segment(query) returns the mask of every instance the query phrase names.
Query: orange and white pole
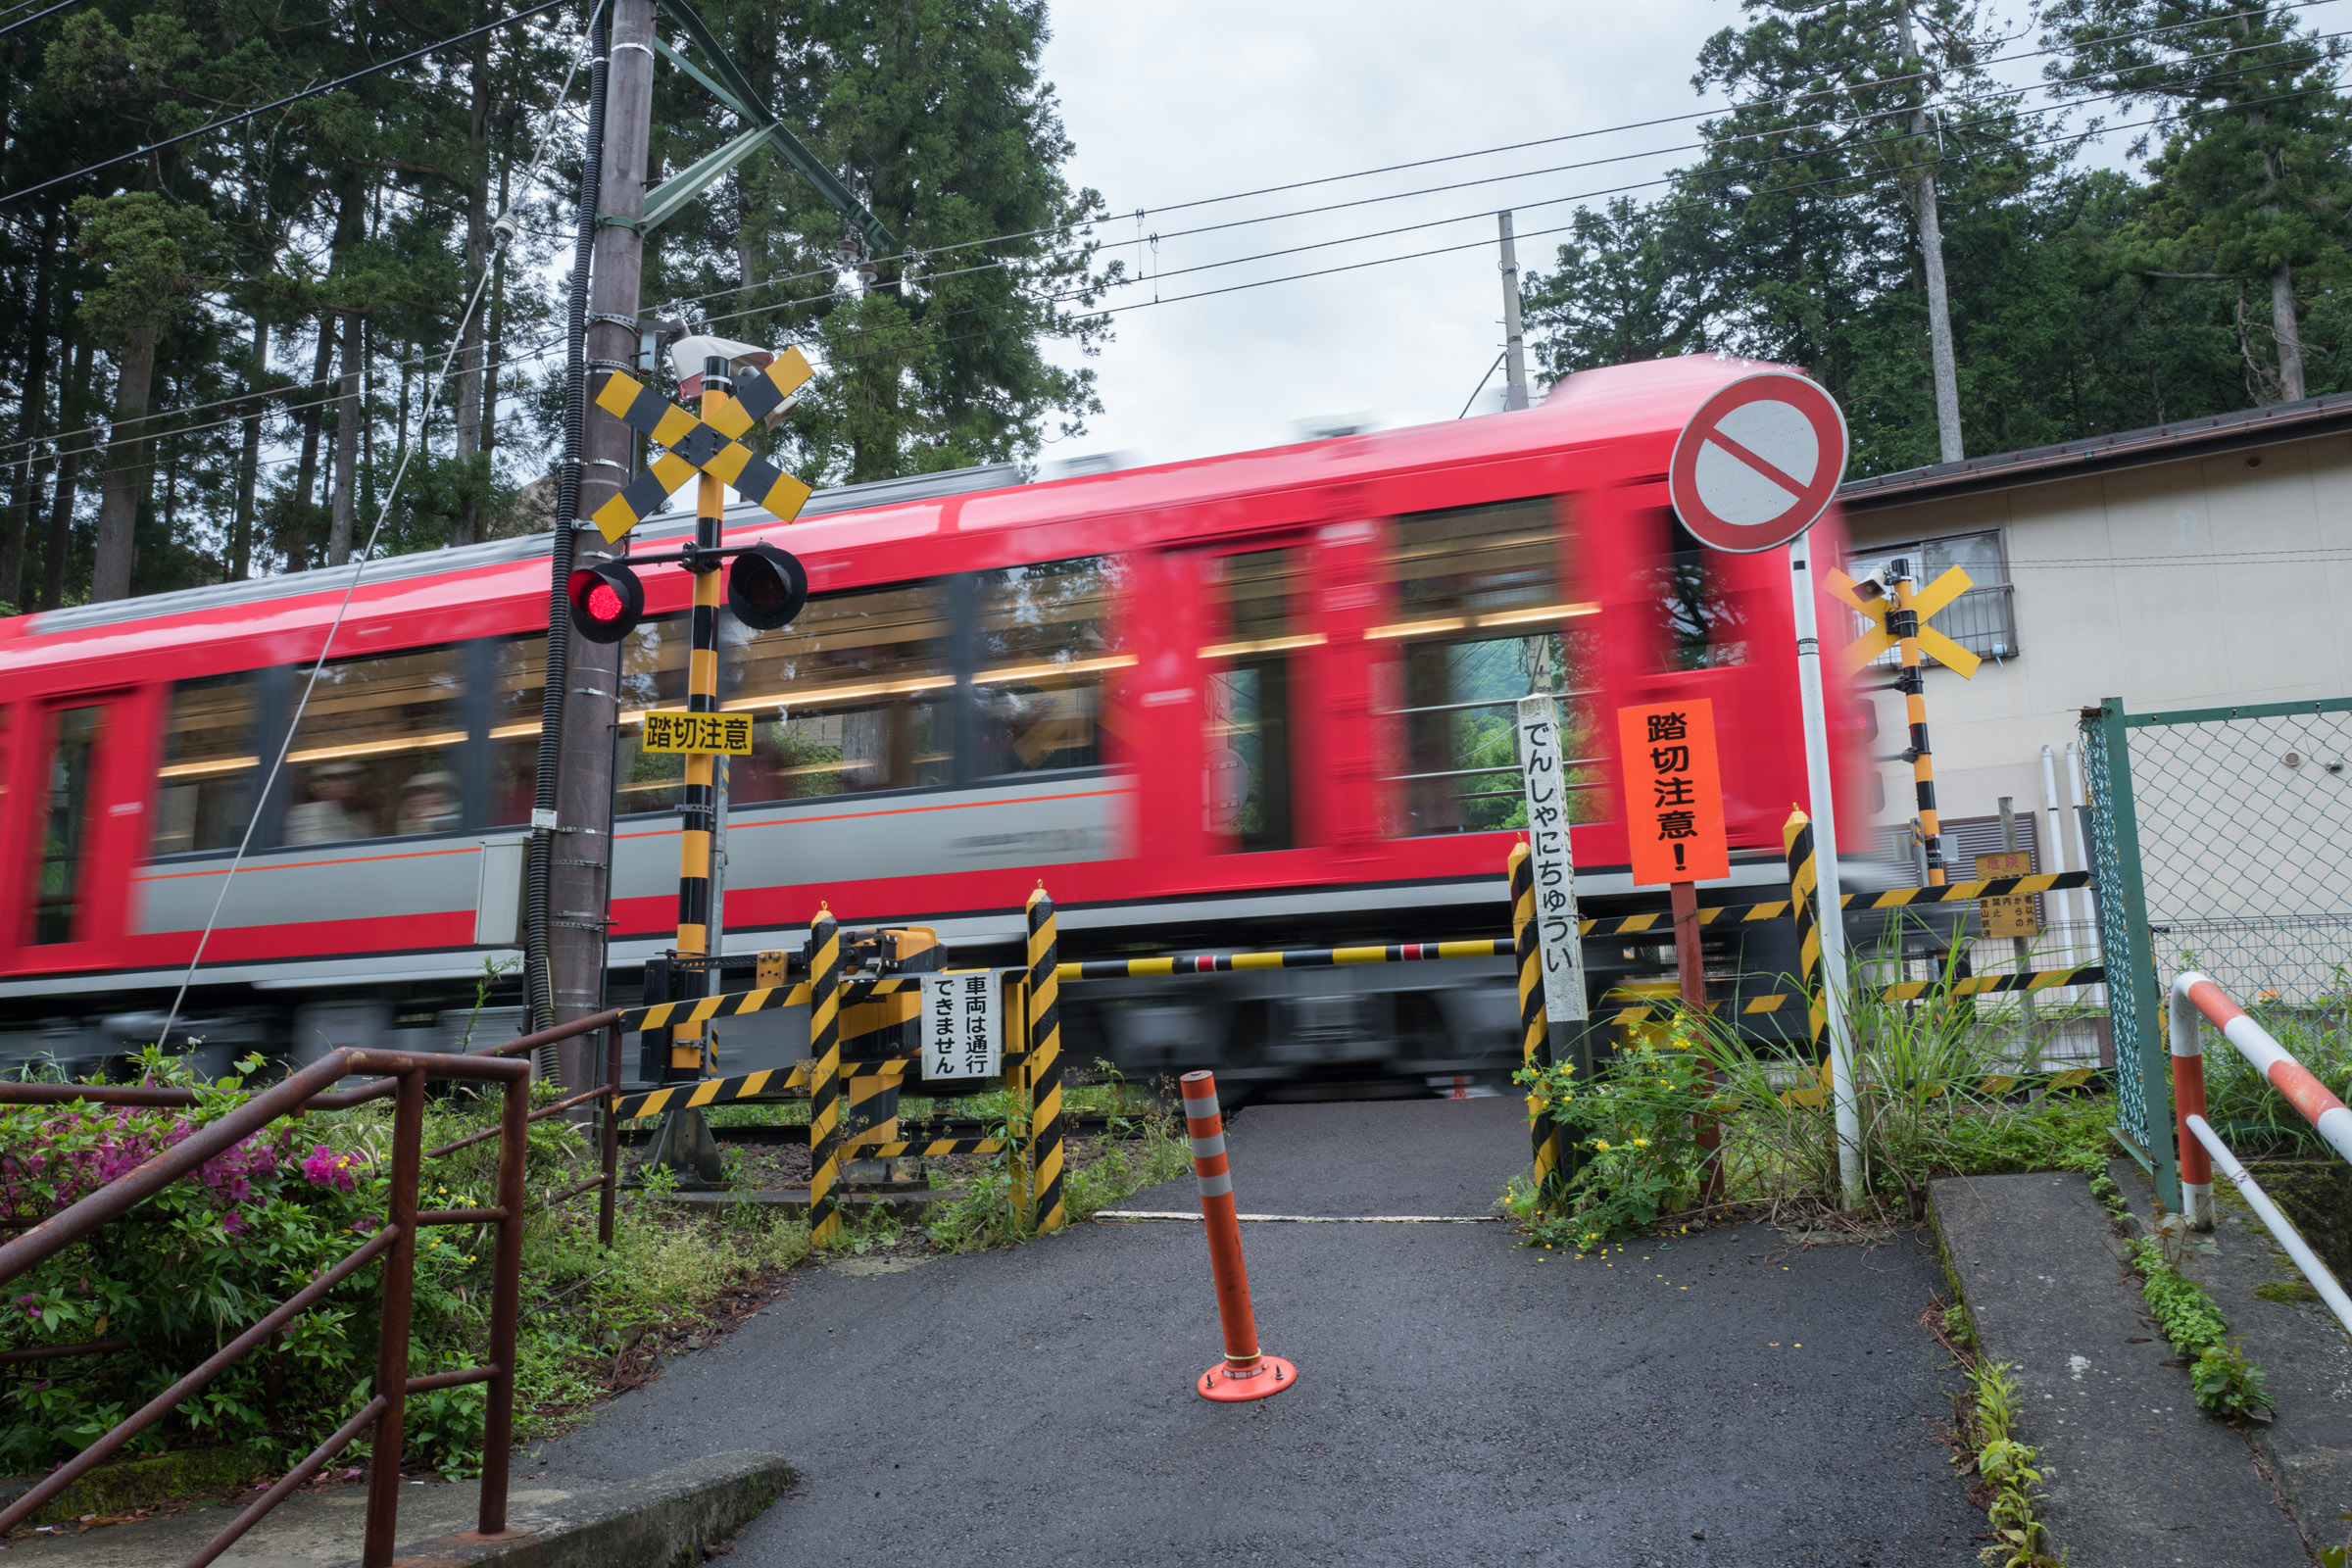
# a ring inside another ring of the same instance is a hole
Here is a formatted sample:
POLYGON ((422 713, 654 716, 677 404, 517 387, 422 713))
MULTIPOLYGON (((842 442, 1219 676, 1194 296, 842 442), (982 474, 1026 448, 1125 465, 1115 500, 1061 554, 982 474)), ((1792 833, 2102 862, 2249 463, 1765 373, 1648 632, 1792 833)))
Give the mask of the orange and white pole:
POLYGON ((1197 1379, 1197 1391, 1204 1397, 1225 1403, 1263 1398, 1294 1385, 1298 1375, 1294 1364, 1259 1351, 1219 1104, 1211 1072, 1197 1071, 1183 1075, 1181 1086, 1225 1348, 1225 1358, 1197 1379))
POLYGON ((2215 1221, 2212 1188, 2213 1166, 2210 1153, 2191 1130, 2191 1118, 2203 1118, 2208 1110, 2198 1028, 2199 1013, 2184 991, 2177 986, 2168 998, 2168 1030, 2178 1132, 2179 1167, 2182 1215, 2191 1229, 2212 1231, 2215 1221))
POLYGON ((2352 1111, 2314 1074, 2285 1051, 2268 1031, 2245 1013, 2211 979, 2193 970, 2176 975, 2172 993, 2213 1024, 2261 1075, 2295 1106, 2333 1150, 2352 1162, 2352 1111))

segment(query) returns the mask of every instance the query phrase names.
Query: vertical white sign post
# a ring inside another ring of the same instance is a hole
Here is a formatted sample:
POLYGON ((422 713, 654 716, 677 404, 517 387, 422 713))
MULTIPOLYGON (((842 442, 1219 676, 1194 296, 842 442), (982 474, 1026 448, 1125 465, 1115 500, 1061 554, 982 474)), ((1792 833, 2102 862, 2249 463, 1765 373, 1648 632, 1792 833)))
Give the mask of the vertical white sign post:
POLYGON ((1835 805, 1827 739, 1816 598, 1808 533, 1797 537, 1788 547, 1801 710, 1809 784, 1809 803, 1817 877, 1817 925, 1822 949, 1822 975, 1842 1198, 1848 1208, 1859 1206, 1864 1199, 1858 1111, 1855 1098, 1851 1036, 1847 1011, 1845 932, 1843 926, 1835 805))
POLYGON ((1546 1018, 1550 1025, 1584 1021, 1588 1015, 1568 805, 1555 707, 1549 695, 1538 694, 1518 699, 1516 713, 1540 950, 1542 956, 1546 1018))
POLYGON ((994 1077, 1001 1072, 1001 970, 979 970, 921 975, 921 1076, 928 1080, 994 1077))
POLYGON ((1824 388, 1791 370, 1766 369, 1725 383, 1693 412, 1679 434, 1668 466, 1669 496, 1679 518, 1702 544, 1725 552, 1752 554, 1788 546, 1799 689, 1818 885, 1818 918, 1841 1188, 1847 1207, 1859 1205, 1863 1193, 1845 986, 1846 959, 1816 602, 1816 571, 1812 568, 1807 531, 1832 504, 1848 456, 1848 436, 1841 412, 1824 388))

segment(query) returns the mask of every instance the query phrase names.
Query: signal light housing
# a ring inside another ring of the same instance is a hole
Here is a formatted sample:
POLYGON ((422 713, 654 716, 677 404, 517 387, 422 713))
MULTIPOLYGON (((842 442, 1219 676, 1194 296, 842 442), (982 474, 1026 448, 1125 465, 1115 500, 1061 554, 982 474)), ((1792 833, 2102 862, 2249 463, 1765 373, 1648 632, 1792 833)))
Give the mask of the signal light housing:
POLYGON ((602 645, 621 642, 639 623, 644 613, 644 592, 640 580, 628 566, 614 561, 573 570, 568 577, 566 589, 573 627, 584 640, 602 645))
POLYGON ((808 594, 808 574, 800 562, 790 554, 767 544, 755 544, 737 555, 727 573, 727 604, 737 619, 748 627, 761 630, 781 628, 794 620, 805 607, 808 594))

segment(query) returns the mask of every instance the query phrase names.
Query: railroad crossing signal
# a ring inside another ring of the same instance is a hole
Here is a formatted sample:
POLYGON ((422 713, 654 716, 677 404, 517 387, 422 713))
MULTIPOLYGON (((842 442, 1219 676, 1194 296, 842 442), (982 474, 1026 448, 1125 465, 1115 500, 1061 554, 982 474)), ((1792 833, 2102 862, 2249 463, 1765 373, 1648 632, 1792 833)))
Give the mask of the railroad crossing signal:
POLYGON ((642 519, 661 510, 674 491, 699 471, 711 475, 789 523, 810 496, 811 488, 759 457, 738 440, 758 423, 775 421, 789 412, 799 390, 813 374, 799 349, 787 349, 758 372, 737 375, 733 394, 709 421, 671 403, 624 372, 612 372, 597 397, 597 405, 668 449, 592 515, 608 543, 616 542, 642 519))
MULTIPOLYGON (((1918 616, 1917 638, 1921 651, 1968 679, 1981 665, 1981 658, 1927 622, 1974 585, 1965 570, 1955 565, 1912 597, 1909 607, 1918 616)), ((1851 676, 1898 642, 1898 635, 1886 623, 1895 602, 1886 595, 1865 599, 1856 580, 1834 568, 1827 573, 1828 586, 1838 598, 1873 624, 1842 653, 1842 672, 1851 676)))

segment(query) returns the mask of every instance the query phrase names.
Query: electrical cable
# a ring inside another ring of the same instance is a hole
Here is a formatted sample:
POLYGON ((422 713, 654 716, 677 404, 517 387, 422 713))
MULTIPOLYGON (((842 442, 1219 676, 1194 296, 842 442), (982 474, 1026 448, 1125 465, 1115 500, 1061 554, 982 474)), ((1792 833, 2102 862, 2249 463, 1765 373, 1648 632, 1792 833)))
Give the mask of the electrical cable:
MULTIPOLYGON (((1232 228, 1284 220, 1361 206, 1400 200, 1473 186, 1535 177, 1648 157, 1662 157, 1677 152, 1707 149, 1719 143, 1697 142, 1648 149, 1638 152, 1552 166, 1543 169, 1432 186, 1417 187, 1410 190, 1317 207, 1298 209, 1152 235, 1151 241, 1170 240, 1232 228)), ((2014 109, 1958 122, 1948 129, 1959 130, 2021 116, 2035 117, 2063 113, 2070 109, 2096 103, 2148 96, 2150 88, 2135 87, 2125 91, 2063 100, 2045 107, 2030 109, 2014 109)), ((677 298, 677 303, 702 303, 755 289, 778 286, 792 282, 832 275, 840 270, 836 265, 798 272, 775 275, 751 284, 740 284, 677 298)), ((330 376, 325 381, 293 383, 267 393, 243 393, 202 404, 186 405, 141 416, 139 422, 164 417, 171 414, 192 412, 206 408, 248 402, 257 397, 279 398, 292 391, 327 385, 335 378, 330 376)), ((1836 116, 1724 138, 1725 142, 1755 140, 1843 124, 1850 122, 1836 116)), ((1131 238, 1089 243, 1088 247, 1079 247, 1014 259, 1020 262, 1032 262, 1084 254, 1095 248, 1120 248, 1140 242, 1131 238)), ((990 244, 1050 231, 1038 229, 906 253, 918 260, 970 246, 990 244)), ((1589 200, 1593 194, 1617 194, 1666 181, 1653 180, 1639 184, 1612 188, 1606 191, 1519 203, 1517 210, 1531 210, 1567 201, 1589 200)), ((111 427, 93 424, 74 430, 0 444, 0 454, 40 441, 57 441, 71 435, 111 431, 111 427)), ((1005 264, 1001 260, 973 266, 921 274, 927 282, 1000 269, 1005 264)), ((2253 44, 2249 45, 2232 45, 2226 49, 2188 56, 2184 60, 2168 63, 2168 69, 2192 61, 2215 59, 2257 48, 2266 49, 2280 47, 2277 44, 2253 44)), ((1446 222, 1464 221, 1489 216, 1483 212, 1388 230, 1381 230, 1351 238, 1383 237, 1421 227, 1437 226, 1446 222)), ((193 433, 242 422, 247 416, 240 415, 235 417, 204 425, 179 427, 172 430, 154 432, 146 438, 157 439, 170 435, 193 433)), ((735 313, 712 319, 732 319, 746 314, 806 310, 822 301, 799 301, 758 308, 752 311, 735 313)), ((1746 170, 1767 167, 1775 163, 1794 161, 1813 155, 1806 153, 1791 153, 1748 161, 1736 167, 1746 170)), ((2327 42, 2352 35, 2352 28, 2343 31, 2309 35, 2291 41, 2300 44, 2327 42)), ((1907 106, 1899 109, 1873 112, 1852 120, 1850 123, 1858 124, 1874 120, 1912 112, 1907 106)), ((1168 212, 1183 207, 1204 205, 1240 198, 1236 197, 1217 197, 1156 209, 1138 209, 1139 212, 1168 212)), ((288 404, 283 412, 292 413, 336 401, 336 395, 330 394, 305 404, 288 404)), ((2160 116, 2153 120, 2125 126, 2100 126, 2100 133, 2160 123, 2167 117, 2160 116)), ((394 361, 390 368, 409 368, 430 364, 429 357, 420 357, 415 361, 394 361)), ((2277 69, 2276 62, 2253 65, 2229 74, 2242 74, 2277 69)), ((1604 134, 1616 129, 1631 128, 1662 122, 1642 122, 1629 126, 1607 127, 1595 131, 1573 133, 1577 136, 1604 134)), ((2146 33, 2119 34, 2101 41, 2151 35, 2175 28, 2148 29, 2146 33)), ((1352 174, 1326 176, 1322 179, 1298 183, 1317 184, 1359 176, 1352 174)), ((2060 79, 2054 86, 2086 79, 2096 73, 2087 73, 2078 76, 2060 79)), ((1909 77, 1883 78, 1868 85, 1877 86, 1913 79, 1909 77)), ((530 363, 535 354, 500 361, 501 366, 511 363, 530 363)), ((1465 153, 1431 162, 1441 162, 1483 155, 1479 153, 1465 153)), ((1276 251, 1240 259, 1244 261, 1287 253, 1276 251)), ((1319 243, 1324 246, 1349 242, 1347 238, 1319 243)), ((2311 4, 2333 4, 2338 0, 2310 0, 2311 4)), ((1793 102, 1798 98, 1820 95, 1813 93, 1800 95, 1785 101, 1793 102)), ((96 446, 79 450, 87 453, 104 449, 96 446)), ((1125 280, 1105 285, 1126 286, 1125 280)), ((1235 265, 1233 263, 1215 263, 1207 266, 1235 265)), ((63 456, 61 451, 52 455, 52 459, 63 456)), ((2298 92, 2278 96, 2300 96, 2298 92)), ((551 346, 558 340, 550 339, 546 342, 551 346)), ((1528 143, 1516 145, 1538 145, 1542 143, 1528 143)), ((2006 58, 2028 58, 2024 55, 2006 58)), ((1404 165, 1390 168, 1415 167, 1404 165)), ((1317 248, 1311 246, 1293 249, 1317 248)))
POLYGON ((80 0, 59 0, 54 4, 32 16, 24 18, 0 27, 0 37, 5 37, 80 2, 80 0))
POLYGON ((253 119, 332 92, 361 79, 415 61, 494 30, 567 4, 570 0, 542 0, 526 9, 388 60, 369 65, 345 75, 134 149, 0 195, 0 207, 122 163, 139 159, 194 138, 207 135, 253 119))
MULTIPOLYGON (((165 1047, 218 921, 233 879, 244 862, 263 812, 286 761, 317 683, 333 650, 334 641, 392 511, 418 443, 405 444, 368 540, 352 562, 349 578, 291 714, 268 772, 252 796, 251 809, 232 859, 220 876, 220 888, 156 1041, 158 1051, 165 1047)), ((496 268, 485 265, 452 335, 440 366, 424 396, 419 424, 448 382, 451 368, 465 338, 465 330, 486 292, 496 268)), ((581 62, 576 56, 557 101, 566 98, 581 62)), ((603 13, 602 0, 592 0, 591 33, 603 13)), ((494 225, 499 250, 511 242, 511 235, 494 225)))

